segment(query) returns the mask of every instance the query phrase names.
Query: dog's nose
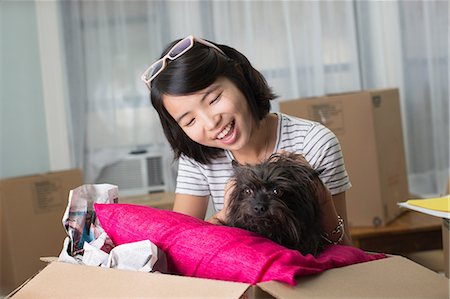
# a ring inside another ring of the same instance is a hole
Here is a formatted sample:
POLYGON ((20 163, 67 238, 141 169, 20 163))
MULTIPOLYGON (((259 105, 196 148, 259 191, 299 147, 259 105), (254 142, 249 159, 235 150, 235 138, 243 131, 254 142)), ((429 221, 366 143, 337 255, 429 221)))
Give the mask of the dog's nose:
POLYGON ((264 213, 267 209, 264 205, 260 203, 256 203, 255 205, 254 203, 253 209, 255 213, 255 214, 260 215, 264 213))

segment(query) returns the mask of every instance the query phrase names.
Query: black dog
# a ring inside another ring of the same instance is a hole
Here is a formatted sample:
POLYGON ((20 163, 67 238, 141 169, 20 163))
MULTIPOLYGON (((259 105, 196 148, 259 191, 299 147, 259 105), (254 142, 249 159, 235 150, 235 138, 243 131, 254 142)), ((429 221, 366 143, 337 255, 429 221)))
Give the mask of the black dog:
POLYGON ((267 160, 260 164, 252 166, 235 164, 234 169, 235 173, 232 179, 234 184, 230 194, 226 219, 223 224, 229 226, 242 228, 264 236, 285 247, 297 250, 305 255, 309 253, 315 255, 321 251, 323 247, 321 220, 321 214, 318 197, 327 195, 327 190, 317 174, 301 155, 289 153, 291 154, 274 154, 267 160))

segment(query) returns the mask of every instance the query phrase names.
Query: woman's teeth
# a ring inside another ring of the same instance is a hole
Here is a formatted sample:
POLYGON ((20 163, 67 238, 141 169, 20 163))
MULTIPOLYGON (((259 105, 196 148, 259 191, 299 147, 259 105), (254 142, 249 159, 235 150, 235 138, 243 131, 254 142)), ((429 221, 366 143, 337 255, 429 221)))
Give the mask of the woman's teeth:
POLYGON ((223 139, 231 130, 233 126, 234 122, 235 121, 231 122, 225 127, 223 131, 218 134, 217 139, 223 139))

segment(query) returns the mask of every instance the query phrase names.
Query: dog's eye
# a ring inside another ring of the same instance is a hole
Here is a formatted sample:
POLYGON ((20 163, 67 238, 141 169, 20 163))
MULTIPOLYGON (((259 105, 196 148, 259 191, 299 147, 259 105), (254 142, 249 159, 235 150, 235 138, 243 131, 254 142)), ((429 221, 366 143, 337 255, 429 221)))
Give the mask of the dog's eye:
POLYGON ((251 195, 252 194, 252 190, 249 188, 245 188, 243 191, 244 194, 247 195, 251 195))
POLYGON ((273 194, 276 195, 280 195, 281 193, 279 189, 275 188, 273 188, 272 191, 273 194))

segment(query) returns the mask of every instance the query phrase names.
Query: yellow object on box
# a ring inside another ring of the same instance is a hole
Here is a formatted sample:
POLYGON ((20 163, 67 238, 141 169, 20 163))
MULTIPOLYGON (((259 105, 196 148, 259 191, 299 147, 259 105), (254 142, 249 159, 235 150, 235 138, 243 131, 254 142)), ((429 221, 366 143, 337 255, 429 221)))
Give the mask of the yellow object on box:
POLYGON ((450 212, 450 195, 448 195, 441 197, 437 198, 421 199, 416 199, 408 200, 407 203, 411 205, 437 211, 450 212))

